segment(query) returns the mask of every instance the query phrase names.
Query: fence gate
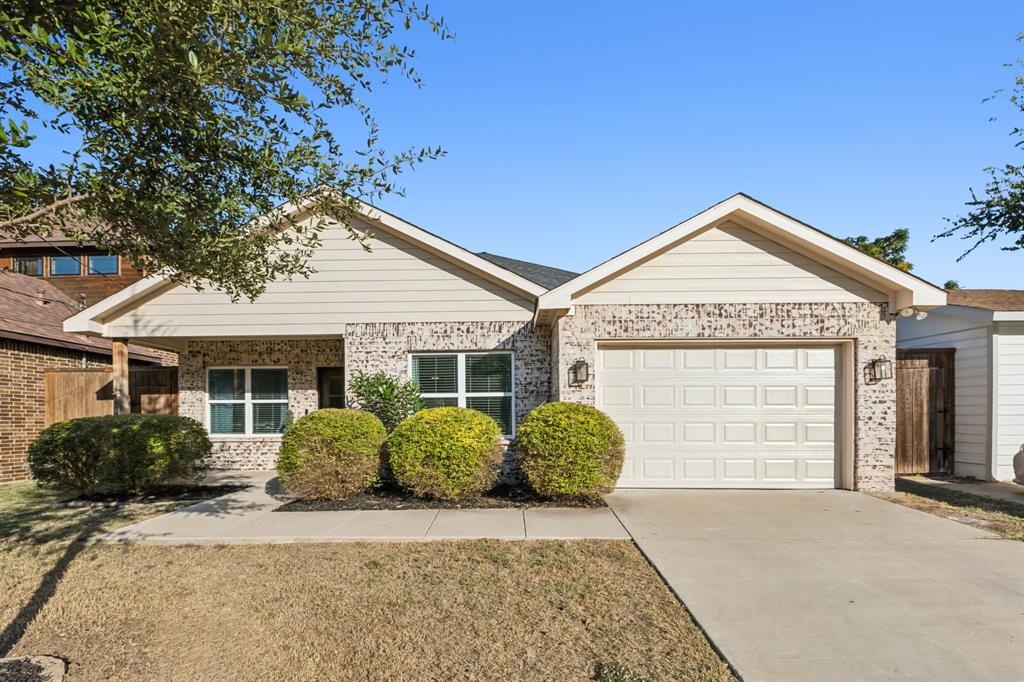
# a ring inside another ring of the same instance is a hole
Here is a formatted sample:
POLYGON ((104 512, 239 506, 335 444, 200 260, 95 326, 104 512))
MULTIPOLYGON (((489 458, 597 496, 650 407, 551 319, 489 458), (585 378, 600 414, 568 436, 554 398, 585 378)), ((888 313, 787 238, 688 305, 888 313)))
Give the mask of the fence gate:
POLYGON ((953 474, 955 404, 954 397, 954 349, 911 349, 897 351, 896 374, 897 405, 896 474, 953 474))
MULTIPOLYGON (((47 369, 44 374, 45 416, 46 425, 72 418, 113 414, 113 399, 112 370, 108 368, 91 369, 47 369)), ((178 414, 178 388, 177 367, 130 368, 129 377, 131 412, 150 414, 178 414)))

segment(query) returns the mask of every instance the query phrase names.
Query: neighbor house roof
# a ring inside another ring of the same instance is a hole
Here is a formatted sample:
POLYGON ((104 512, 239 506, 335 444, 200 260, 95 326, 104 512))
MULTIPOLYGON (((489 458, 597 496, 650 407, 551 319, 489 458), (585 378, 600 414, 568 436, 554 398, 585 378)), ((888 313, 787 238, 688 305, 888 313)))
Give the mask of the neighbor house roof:
POLYGON ((485 252, 478 252, 477 255, 548 289, 553 289, 578 276, 578 273, 485 252))
POLYGON ((931 308, 946 304, 946 291, 919 277, 902 271, 851 246, 827 233, 783 213, 743 193, 738 193, 589 270, 541 296, 538 303, 538 319, 544 320, 553 312, 571 310, 576 296, 590 288, 610 280, 701 232, 731 220, 736 220, 753 227, 772 238, 791 245, 818 262, 842 271, 880 291, 888 292, 891 312, 910 307, 931 308))
MULTIPOLYGON (((66 332, 62 329, 64 320, 79 312, 78 305, 61 291, 43 279, 0 270, 0 338, 5 338, 56 347, 67 348, 101 354, 111 354, 111 342, 106 339, 66 332)), ((129 356, 135 359, 150 361, 159 361, 159 357, 144 347, 129 345, 129 356)))
POLYGON ((1000 289, 962 289, 947 291, 947 304, 993 311, 1024 311, 1024 290, 1000 289))

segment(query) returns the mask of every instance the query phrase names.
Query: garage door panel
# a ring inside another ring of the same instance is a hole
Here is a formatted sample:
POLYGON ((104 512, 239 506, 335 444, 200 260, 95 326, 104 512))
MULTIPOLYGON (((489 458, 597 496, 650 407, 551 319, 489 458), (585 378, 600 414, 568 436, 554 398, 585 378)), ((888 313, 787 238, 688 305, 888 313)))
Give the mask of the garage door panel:
POLYGON ((617 348, 599 351, 598 404, 618 423, 626 439, 627 455, 619 485, 623 487, 834 487, 835 450, 835 350, 814 348, 617 348))

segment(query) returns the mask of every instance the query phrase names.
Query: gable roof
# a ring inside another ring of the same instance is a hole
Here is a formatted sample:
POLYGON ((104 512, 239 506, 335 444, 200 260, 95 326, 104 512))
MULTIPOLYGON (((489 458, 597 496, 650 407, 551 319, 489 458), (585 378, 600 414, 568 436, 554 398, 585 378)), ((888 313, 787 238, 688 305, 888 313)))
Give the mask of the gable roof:
POLYGON ((952 305, 992 311, 1024 311, 1024 290, 996 289, 961 289, 947 291, 947 304, 952 305))
MULTIPOLYGON (((79 312, 79 308, 71 298, 43 279, 0 270, 0 338, 6 338, 49 346, 79 350, 106 355, 111 354, 111 341, 64 331, 62 326, 65 319, 79 312)), ((136 359, 158 362, 160 358, 147 349, 133 344, 129 346, 129 357, 136 359)))
POLYGON ((502 256, 485 252, 478 252, 477 255, 491 262, 515 273, 550 290, 557 287, 578 276, 579 273, 502 256))
MULTIPOLYGON (((381 209, 361 201, 356 201, 359 217, 376 229, 380 229, 466 270, 530 300, 534 300, 548 289, 515 272, 499 265, 381 209)), ((154 275, 137 282, 89 307, 65 321, 64 329, 68 331, 103 334, 108 321, 126 313, 145 302, 174 287, 172 280, 161 275, 154 275)), ((310 214, 315 207, 313 199, 299 204, 287 204, 271 214, 258 220, 272 220, 271 216, 278 216, 281 221, 286 215, 296 219, 304 214, 310 214)))
POLYGON ((538 317, 545 311, 570 310, 577 294, 608 280, 656 256, 701 231, 731 220, 736 220, 763 231, 826 265, 841 270, 881 291, 888 293, 892 312, 907 307, 930 308, 946 304, 946 291, 914 275, 902 271, 869 255, 822 231, 787 215, 743 193, 738 193, 589 270, 541 296, 538 303, 538 317))

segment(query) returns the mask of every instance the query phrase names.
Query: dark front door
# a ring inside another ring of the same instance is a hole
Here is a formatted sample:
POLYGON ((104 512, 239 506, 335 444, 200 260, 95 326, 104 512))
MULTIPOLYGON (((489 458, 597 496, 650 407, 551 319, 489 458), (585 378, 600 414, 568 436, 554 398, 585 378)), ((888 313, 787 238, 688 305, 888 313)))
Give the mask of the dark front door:
POLYGON ((317 369, 319 397, 319 408, 345 408, 344 384, 344 369, 340 367, 322 367, 317 369))

